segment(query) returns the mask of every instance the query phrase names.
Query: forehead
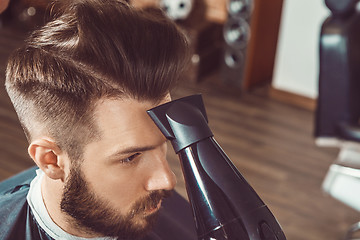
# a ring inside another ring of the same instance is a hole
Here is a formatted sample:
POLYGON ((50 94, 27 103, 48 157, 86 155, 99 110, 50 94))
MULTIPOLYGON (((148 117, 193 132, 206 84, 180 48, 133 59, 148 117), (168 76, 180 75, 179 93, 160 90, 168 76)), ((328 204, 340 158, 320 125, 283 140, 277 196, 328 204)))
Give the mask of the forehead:
POLYGON ((155 144, 157 144, 153 141, 164 141, 163 137, 160 131, 153 122, 146 112, 146 110, 167 102, 171 100, 169 95, 160 102, 156 103, 149 101, 139 101, 131 98, 119 99, 102 99, 97 102, 94 113, 94 119, 101 136, 102 141, 107 144, 120 143, 125 147, 144 143, 150 144, 150 140, 155 144))

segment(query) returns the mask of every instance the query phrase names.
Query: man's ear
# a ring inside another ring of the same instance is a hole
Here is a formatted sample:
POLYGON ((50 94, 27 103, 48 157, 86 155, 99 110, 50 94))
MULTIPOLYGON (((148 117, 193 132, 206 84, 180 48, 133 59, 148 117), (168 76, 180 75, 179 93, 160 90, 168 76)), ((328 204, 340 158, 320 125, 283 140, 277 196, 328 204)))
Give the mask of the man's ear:
POLYGON ((28 148, 28 152, 31 157, 38 166, 49 178, 56 180, 60 179, 60 180, 64 181, 65 177, 64 164, 62 157, 63 157, 62 151, 54 141, 48 139, 40 138, 42 139, 37 139, 30 143, 28 148))

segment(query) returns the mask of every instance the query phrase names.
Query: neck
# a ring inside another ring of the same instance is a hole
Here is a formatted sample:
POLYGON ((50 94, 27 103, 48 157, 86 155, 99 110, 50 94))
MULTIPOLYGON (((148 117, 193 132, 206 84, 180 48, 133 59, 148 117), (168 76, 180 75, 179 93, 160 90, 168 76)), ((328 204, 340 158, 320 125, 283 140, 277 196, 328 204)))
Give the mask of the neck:
POLYGON ((97 237, 93 234, 90 234, 76 227, 76 224, 73 224, 74 221, 71 216, 65 213, 61 210, 60 206, 62 195, 64 184, 61 180, 54 180, 45 175, 42 181, 41 187, 42 197, 47 211, 49 215, 53 222, 63 230, 68 233, 75 236, 88 238, 93 237, 97 237))

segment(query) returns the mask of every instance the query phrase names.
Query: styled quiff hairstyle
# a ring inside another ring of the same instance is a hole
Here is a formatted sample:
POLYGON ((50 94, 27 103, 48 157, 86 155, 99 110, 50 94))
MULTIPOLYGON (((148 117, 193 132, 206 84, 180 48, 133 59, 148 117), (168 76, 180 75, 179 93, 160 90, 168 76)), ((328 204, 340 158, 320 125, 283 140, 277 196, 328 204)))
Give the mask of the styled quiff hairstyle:
POLYGON ((90 142, 99 135, 92 118, 95 104, 101 98, 119 98, 128 97, 141 101, 158 101, 165 97, 179 76, 187 61, 187 46, 186 39, 173 22, 167 19, 160 10, 138 10, 119 0, 60 0, 53 3, 49 11, 50 19, 45 25, 31 34, 25 42, 24 46, 14 52, 9 59, 6 72, 6 88, 12 102, 29 141, 44 135, 51 137, 61 149, 66 151, 71 159, 81 158, 82 148, 85 144, 90 142))

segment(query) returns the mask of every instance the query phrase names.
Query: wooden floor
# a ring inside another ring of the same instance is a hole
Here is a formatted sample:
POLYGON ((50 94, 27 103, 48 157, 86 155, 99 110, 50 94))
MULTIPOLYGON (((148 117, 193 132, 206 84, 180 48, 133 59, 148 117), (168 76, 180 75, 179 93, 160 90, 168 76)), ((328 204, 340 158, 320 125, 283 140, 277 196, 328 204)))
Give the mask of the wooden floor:
MULTIPOLYGON (((357 212, 321 192, 321 183, 329 166, 338 153, 337 149, 324 149, 315 146, 312 134, 314 117, 312 112, 293 107, 270 99, 263 89, 256 92, 239 95, 237 91, 219 87, 220 78, 214 74, 211 78, 199 84, 195 84, 184 81, 173 94, 174 98, 201 92, 205 102, 211 127, 217 140, 235 164, 273 212, 282 226, 288 240, 340 240, 349 226, 360 219, 357 212)), ((27 144, 12 107, 3 87, 5 62, 10 51, 21 43, 24 36, 8 29, 0 29, 0 176, 0 180, 7 178, 33 165, 27 154, 27 144)), ((185 197, 184 183, 178 161, 175 155, 170 152, 169 160, 178 178, 177 190, 185 197)))

